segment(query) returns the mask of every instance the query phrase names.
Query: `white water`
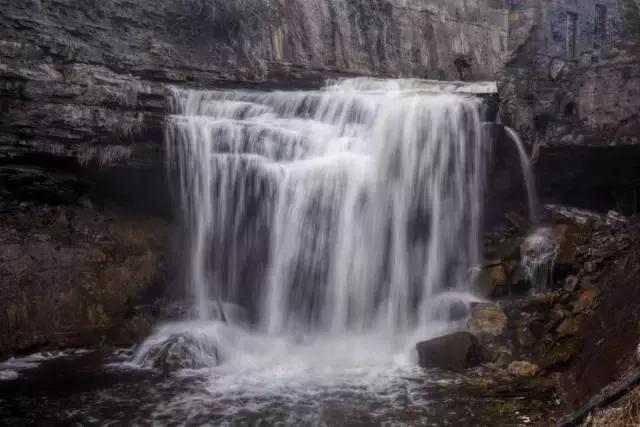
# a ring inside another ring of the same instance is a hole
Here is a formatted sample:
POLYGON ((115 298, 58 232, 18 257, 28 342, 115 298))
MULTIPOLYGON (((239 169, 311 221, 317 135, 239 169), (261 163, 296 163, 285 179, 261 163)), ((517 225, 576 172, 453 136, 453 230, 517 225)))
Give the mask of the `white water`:
POLYGON ((524 144, 517 132, 511 128, 505 126, 506 131, 517 147, 518 151, 526 187, 527 193, 530 220, 533 225, 537 224, 539 217, 539 205, 534 173, 531 161, 524 144))
POLYGON ((466 308, 475 298, 469 294, 474 267, 481 264, 480 244, 486 157, 491 149, 481 133, 481 100, 467 93, 482 92, 493 85, 444 85, 418 80, 355 79, 336 82, 319 91, 298 92, 204 91, 172 90, 174 115, 168 119, 166 140, 169 158, 174 160, 170 175, 185 227, 187 269, 185 280, 190 284, 198 320, 163 326, 139 348, 133 362, 143 366, 155 366, 155 352, 170 341, 172 353, 197 358, 192 367, 206 370, 211 390, 239 401, 260 395, 266 398, 288 395, 294 400, 320 391, 349 389, 358 393, 376 393, 415 373, 415 343, 462 326, 466 319, 466 308), (234 315, 224 324, 215 313, 230 305, 243 306, 240 323, 234 315))
POLYGON ((552 229, 548 227, 538 227, 525 240, 522 246, 522 256, 521 263, 532 286, 533 292, 538 293, 546 292, 552 282, 554 265, 558 254, 558 246, 554 238, 552 229))

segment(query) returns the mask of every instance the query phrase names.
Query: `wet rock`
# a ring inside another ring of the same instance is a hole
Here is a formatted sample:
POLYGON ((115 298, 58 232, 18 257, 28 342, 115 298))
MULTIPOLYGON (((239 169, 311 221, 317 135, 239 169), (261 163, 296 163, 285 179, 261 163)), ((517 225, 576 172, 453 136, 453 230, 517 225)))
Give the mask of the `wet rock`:
POLYGON ((575 275, 571 275, 566 278, 565 279, 564 285, 564 289, 569 292, 571 292, 575 291, 578 285, 579 281, 578 277, 574 276, 575 275))
POLYGON ((555 218, 559 218, 559 223, 568 220, 572 223, 574 223, 582 227, 597 227, 603 223, 603 218, 601 214, 593 211, 571 207, 551 204, 549 205, 545 205, 546 210, 555 218))
POLYGON ((583 246, 589 241, 590 232, 588 228, 577 226, 579 225, 571 223, 569 224, 558 224, 553 227, 553 236, 558 246, 558 254, 556 260, 556 264, 574 265, 577 261, 583 246))
POLYGON ((553 380, 539 376, 528 377, 511 374, 507 370, 486 364, 466 374, 462 381, 463 387, 467 389, 473 396, 482 397, 496 397, 513 395, 532 397, 536 396, 548 398, 554 387, 553 380))
POLYGON ((585 311, 593 306, 599 294, 599 290, 596 288, 591 288, 589 289, 585 289, 581 291, 576 302, 573 305, 573 313, 581 313, 585 311))
POLYGON ((485 357, 489 361, 493 362, 499 366, 507 366, 513 359, 513 354, 512 350, 505 345, 488 344, 483 346, 485 357))
POLYGON ((545 331, 549 331, 556 327, 561 322, 566 318, 569 313, 562 305, 556 304, 552 309, 549 314, 545 324, 545 331))
POLYGON ((419 358, 419 365, 424 368, 437 368, 459 372, 472 367, 476 366, 481 363, 483 359, 481 346, 475 336, 468 332, 459 332, 443 336, 419 343, 416 346, 419 358))
POLYGON ((494 303, 472 303, 469 324, 469 325, 472 330, 481 334, 485 334, 496 337, 501 335, 504 333, 507 323, 507 317, 504 311, 494 303))
POLYGON ((566 341, 554 342, 549 345, 546 343, 542 343, 539 348, 536 349, 536 361, 539 366, 545 369, 549 369, 556 368, 565 364, 573 358, 577 352, 576 346, 573 342, 565 340, 566 341))
POLYGON ((524 326, 517 329, 516 334, 519 345, 523 347, 529 347, 535 344, 537 340, 535 336, 527 326, 524 326))
POLYGON ((214 343, 207 341, 197 339, 187 334, 170 336, 165 340, 150 347, 140 362, 140 366, 155 369, 160 371, 166 375, 182 369, 198 369, 215 366, 219 363, 219 359, 217 349, 214 343))
POLYGON ((568 317, 561 322, 556 329, 556 332, 560 338, 575 335, 579 331, 580 325, 579 320, 575 317, 568 317))
POLYGON ((502 288, 508 284, 508 279, 507 272, 504 265, 498 260, 488 262, 486 266, 483 269, 478 280, 479 284, 478 284, 481 294, 489 298, 497 293, 499 293, 498 288, 502 288))
POLYGON ((513 375, 527 377, 531 377, 537 375, 540 371, 540 367, 533 363, 525 361, 515 361, 510 363, 507 369, 508 372, 513 375))
POLYGON ((606 217, 605 224, 609 226, 616 225, 623 225, 627 223, 627 218, 618 212, 612 210, 608 212, 606 217))
POLYGON ((520 249, 522 242, 522 237, 518 235, 514 236, 509 236, 497 245, 498 246, 494 249, 495 257, 501 260, 520 260, 520 249))

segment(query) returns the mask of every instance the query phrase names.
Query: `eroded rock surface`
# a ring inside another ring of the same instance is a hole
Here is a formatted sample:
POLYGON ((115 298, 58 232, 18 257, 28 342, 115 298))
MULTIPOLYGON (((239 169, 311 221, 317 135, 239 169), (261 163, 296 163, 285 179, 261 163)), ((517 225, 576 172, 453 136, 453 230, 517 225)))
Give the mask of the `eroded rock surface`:
POLYGON ((167 240, 168 226, 164 220, 135 215, 119 209, 106 207, 100 208, 77 205, 59 205, 10 200, 0 201, 0 337, 0 355, 16 351, 42 347, 60 347, 93 345, 103 341, 123 343, 130 343, 144 336, 151 325, 148 316, 137 311, 136 306, 144 301, 145 294, 151 301, 154 296, 154 287, 162 285, 166 272, 167 240))

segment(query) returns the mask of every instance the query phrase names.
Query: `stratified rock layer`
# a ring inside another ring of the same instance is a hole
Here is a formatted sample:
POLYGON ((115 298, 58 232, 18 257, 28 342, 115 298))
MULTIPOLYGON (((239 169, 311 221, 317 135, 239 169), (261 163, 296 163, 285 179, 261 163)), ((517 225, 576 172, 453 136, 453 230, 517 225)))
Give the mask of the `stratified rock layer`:
POLYGON ((84 346, 99 343, 106 339, 110 342, 130 343, 148 332, 149 322, 136 308, 145 295, 153 296, 155 285, 164 283, 166 271, 167 225, 163 220, 139 217, 113 208, 94 208, 86 200, 85 205, 56 205, 0 200, 0 312, 0 356, 11 352, 49 346, 55 347, 84 346))
POLYGON ((75 158, 82 164, 108 165, 122 160, 147 166, 159 158, 162 137, 161 124, 165 112, 164 87, 168 84, 206 87, 260 85, 264 87, 318 85, 329 77, 358 75, 422 77, 441 79, 494 79, 506 48, 506 10, 500 0, 484 0, 472 5, 463 0, 343 0, 339 1, 275 0, 158 0, 22 1, 0 0, 0 162, 33 161, 32 156, 75 158))

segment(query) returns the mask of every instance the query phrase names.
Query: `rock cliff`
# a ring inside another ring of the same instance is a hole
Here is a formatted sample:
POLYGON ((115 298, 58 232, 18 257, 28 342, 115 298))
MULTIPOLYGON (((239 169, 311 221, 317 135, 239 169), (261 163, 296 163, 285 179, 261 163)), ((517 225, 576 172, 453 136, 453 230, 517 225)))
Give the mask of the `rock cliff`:
POLYGON ((31 154, 73 158, 84 164, 92 162, 101 166, 123 160, 142 159, 144 164, 157 158, 164 106, 164 86, 168 84, 214 87, 258 85, 262 87, 316 85, 328 77, 359 75, 424 77, 440 79, 493 79, 501 64, 506 45, 506 11, 499 0, 468 1, 422 0, 321 0, 241 0, 234 2, 218 0, 108 0, 104 1, 38 0, 13 1, 1 0, 0 5, 0 89, 2 118, 0 122, 0 162, 31 154))

